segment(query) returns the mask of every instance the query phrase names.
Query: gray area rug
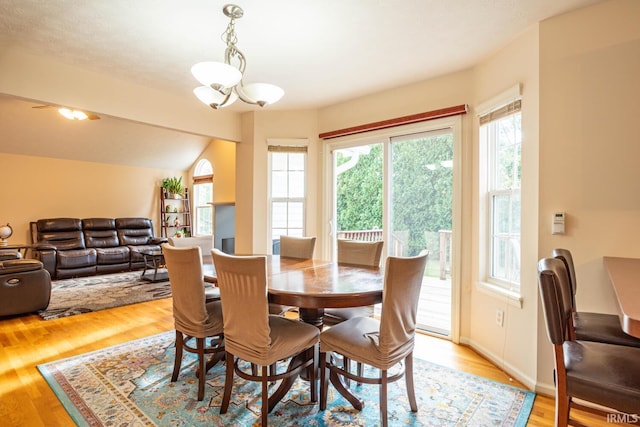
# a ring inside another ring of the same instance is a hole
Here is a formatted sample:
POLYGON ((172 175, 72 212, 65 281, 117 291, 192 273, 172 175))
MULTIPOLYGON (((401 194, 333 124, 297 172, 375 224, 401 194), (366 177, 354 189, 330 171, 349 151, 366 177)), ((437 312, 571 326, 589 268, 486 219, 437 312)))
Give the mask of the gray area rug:
POLYGON ((141 272, 137 271, 52 281, 52 291, 50 303, 47 309, 37 312, 44 320, 48 320, 110 308, 163 298, 171 297, 171 291, 169 281, 151 283, 140 278, 141 272))

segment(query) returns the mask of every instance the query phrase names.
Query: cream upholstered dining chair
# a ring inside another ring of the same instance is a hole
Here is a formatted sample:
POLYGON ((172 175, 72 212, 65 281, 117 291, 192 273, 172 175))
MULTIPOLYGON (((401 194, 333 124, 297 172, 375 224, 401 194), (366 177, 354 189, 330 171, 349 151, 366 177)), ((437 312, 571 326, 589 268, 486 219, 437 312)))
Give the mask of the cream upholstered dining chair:
MULTIPOLYGON (((208 236, 206 237, 185 237, 179 238, 167 237, 167 243, 172 246, 181 248, 190 247, 199 247, 200 249, 201 259, 203 264, 212 264, 211 257, 212 242, 213 238, 208 236)), ((219 289, 209 283, 205 283, 205 298, 207 302, 219 300, 220 296, 219 289)))
POLYGON ((571 408, 581 408, 604 416, 612 410, 599 410, 591 406, 587 407, 574 401, 573 398, 626 413, 637 415, 640 401, 640 348, 589 341, 577 341, 573 338, 572 307, 572 293, 568 274, 564 263, 558 258, 544 258, 538 262, 538 284, 548 336, 554 350, 556 394, 555 423, 556 427, 563 427, 569 425, 584 425, 571 420, 570 415, 571 408))
POLYGON ((198 355, 198 401, 202 400, 204 396, 205 375, 208 369, 224 356, 224 349, 222 307, 220 301, 214 301, 206 302, 205 291, 201 263, 201 255, 199 247, 176 248, 165 243, 162 248, 168 272, 172 294, 174 323, 176 333, 174 366, 171 381, 176 382, 181 368, 183 351, 194 353, 198 355), (211 360, 207 361, 205 355, 213 355, 211 360))
POLYGON ((316 402, 315 367, 316 363, 315 356, 320 332, 315 326, 281 316, 268 314, 266 257, 262 256, 239 257, 225 254, 217 250, 213 250, 212 255, 221 292, 221 300, 223 312, 226 356, 226 367, 225 388, 220 411, 223 415, 228 409, 233 387, 234 373, 246 380, 262 382, 262 426, 267 426, 268 414, 283 395, 288 378, 293 381, 303 368, 310 367, 310 400, 316 402), (282 380, 279 388, 271 395, 277 398, 270 403, 268 392, 268 382, 282 380), (286 371, 278 372, 276 362, 290 359, 286 371), (255 365, 260 369, 259 375, 254 372, 255 365))
POLYGON ((575 330, 575 339, 579 340, 601 342, 620 345, 636 347, 640 347, 640 339, 634 337, 625 333, 621 327, 619 316, 615 314, 611 314, 591 312, 583 312, 577 311, 576 301, 577 281, 574 264, 571 252, 566 249, 557 248, 552 250, 552 256, 563 262, 567 271, 571 292, 571 302, 573 330, 575 330))
MULTIPOLYGON (((312 259, 315 247, 316 237, 302 237, 286 236, 282 235, 280 238, 280 257, 288 258, 307 259, 312 259)), ((297 311, 297 307, 289 307, 278 304, 270 303, 269 306, 269 310, 270 314, 279 314, 281 315, 287 312, 292 312, 297 311)))
MULTIPOLYGON (((339 264, 345 264, 369 267, 379 267, 384 241, 378 241, 373 242, 338 239, 337 242, 337 258, 339 264)), ((366 316, 372 317, 374 313, 374 306, 368 306, 366 307, 343 308, 331 309, 332 308, 325 309, 323 321, 325 325, 332 326, 349 319, 353 317, 366 316)))
POLYGON ((280 238, 280 257, 307 259, 312 259, 316 241, 316 237, 302 237, 286 236, 282 235, 280 238))
MULTIPOLYGON (((370 317, 355 317, 324 330, 320 337, 320 369, 321 375, 320 410, 326 409, 328 388, 327 371, 338 380, 338 391, 346 392, 342 379, 351 379, 363 383, 380 385, 380 409, 382 425, 387 426, 387 383, 398 380, 404 376, 411 410, 416 413, 417 409, 413 381, 413 355, 418 301, 427 258, 427 254, 414 257, 403 258, 397 257, 388 257, 386 263, 381 317, 379 321, 370 317), (337 359, 330 353, 337 353, 346 358, 369 365, 380 370, 380 376, 368 377, 351 373, 341 365, 333 362, 337 359), (389 376, 389 370, 397 365, 403 368, 389 376)), ((359 411, 363 405, 361 401, 356 407, 359 411)))

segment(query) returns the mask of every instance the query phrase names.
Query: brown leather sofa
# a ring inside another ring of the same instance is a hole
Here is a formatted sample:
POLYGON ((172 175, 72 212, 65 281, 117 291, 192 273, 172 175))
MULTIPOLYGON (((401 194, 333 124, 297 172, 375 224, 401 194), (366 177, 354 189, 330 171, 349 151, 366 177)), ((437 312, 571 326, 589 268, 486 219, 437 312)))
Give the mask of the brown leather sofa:
POLYGON ((49 304, 51 293, 51 281, 49 273, 43 268, 43 264, 37 260, 29 259, 12 259, 0 261, 0 316, 9 316, 29 313, 45 309, 49 304))
POLYGON ((159 245, 167 239, 154 237, 152 220, 145 218, 49 218, 31 222, 31 237, 35 246, 33 251, 34 257, 43 263, 53 279, 111 273, 144 268, 144 258, 140 251, 146 249, 160 249, 159 245))

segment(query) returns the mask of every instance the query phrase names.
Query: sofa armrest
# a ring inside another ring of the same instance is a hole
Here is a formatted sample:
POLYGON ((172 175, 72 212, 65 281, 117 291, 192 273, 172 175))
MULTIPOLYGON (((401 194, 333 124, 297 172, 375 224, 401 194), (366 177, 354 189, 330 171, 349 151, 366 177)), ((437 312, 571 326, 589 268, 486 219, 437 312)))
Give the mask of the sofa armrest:
POLYGON ((168 238, 164 237, 151 237, 149 241, 150 244, 154 244, 159 245, 163 243, 167 243, 168 242, 168 238))
POLYGON ((56 254, 57 250, 55 246, 50 244, 42 243, 35 244, 31 247, 33 258, 43 263, 44 269, 48 271, 51 277, 56 277, 56 254))

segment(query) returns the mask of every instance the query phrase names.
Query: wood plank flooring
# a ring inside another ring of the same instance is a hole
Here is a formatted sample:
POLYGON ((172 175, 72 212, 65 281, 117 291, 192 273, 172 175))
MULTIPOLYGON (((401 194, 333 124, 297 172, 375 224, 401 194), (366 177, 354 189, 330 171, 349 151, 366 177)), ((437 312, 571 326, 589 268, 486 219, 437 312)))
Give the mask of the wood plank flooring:
MULTIPOLYGON (((36 368, 39 364, 84 353, 120 343, 173 329, 171 299, 164 299, 43 322, 37 315, 0 319, 0 426, 73 426, 73 422, 36 368)), ((510 379, 508 375, 467 347, 453 344, 449 341, 420 334, 417 340, 416 357, 501 382, 524 388, 521 384, 510 379)), ((552 426, 554 422, 554 398, 537 395, 528 426, 552 426)), ((580 415, 577 411, 572 415, 589 425, 602 426, 611 425, 589 414, 580 415)))

